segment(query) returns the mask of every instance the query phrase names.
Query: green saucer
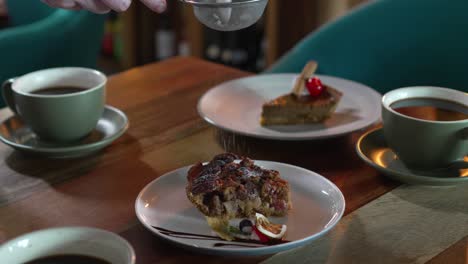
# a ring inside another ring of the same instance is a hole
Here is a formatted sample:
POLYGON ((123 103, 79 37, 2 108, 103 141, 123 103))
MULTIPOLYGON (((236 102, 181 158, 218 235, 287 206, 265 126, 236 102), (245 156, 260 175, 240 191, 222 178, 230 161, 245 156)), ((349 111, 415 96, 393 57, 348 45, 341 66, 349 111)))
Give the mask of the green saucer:
POLYGON ((454 185, 464 183, 468 183, 468 177, 462 177, 461 175, 466 173, 466 168, 462 174, 461 170, 455 168, 439 169, 431 171, 417 171, 409 169, 401 162, 393 151, 388 147, 384 137, 383 130, 380 128, 371 131, 363 135, 357 142, 356 149, 359 156, 368 164, 392 179, 406 183, 413 184, 436 186, 441 186, 454 185))
POLYGON ((110 144, 124 133, 128 127, 128 120, 126 116, 122 111, 110 106, 105 106, 104 111, 95 128, 89 135, 82 139, 74 142, 66 143, 57 143, 44 141, 37 137, 35 133, 26 125, 22 121, 18 116, 12 116, 0 124, 0 141, 1 141, 17 150, 25 153, 39 155, 43 157, 54 158, 71 158, 84 156, 96 152, 110 144))

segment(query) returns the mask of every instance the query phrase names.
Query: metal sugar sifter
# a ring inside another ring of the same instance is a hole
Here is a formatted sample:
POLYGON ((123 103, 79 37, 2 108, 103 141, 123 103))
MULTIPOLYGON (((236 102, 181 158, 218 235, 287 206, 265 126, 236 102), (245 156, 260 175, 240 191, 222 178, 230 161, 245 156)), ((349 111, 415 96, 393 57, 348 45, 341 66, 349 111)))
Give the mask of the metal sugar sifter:
POLYGON ((210 28, 220 31, 232 31, 242 29, 250 26, 257 22, 263 14, 268 1, 269 0, 179 0, 182 2, 193 5, 194 13, 200 22, 210 28))

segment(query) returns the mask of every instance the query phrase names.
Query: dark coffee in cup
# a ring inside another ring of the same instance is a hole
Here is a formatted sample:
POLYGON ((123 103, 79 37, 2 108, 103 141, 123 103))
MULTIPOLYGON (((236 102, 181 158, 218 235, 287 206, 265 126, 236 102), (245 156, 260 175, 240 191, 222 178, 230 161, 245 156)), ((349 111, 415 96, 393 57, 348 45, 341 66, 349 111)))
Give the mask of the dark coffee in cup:
POLYGON ((83 87, 67 86, 58 86, 54 87, 47 87, 36 90, 31 92, 32 94, 45 95, 52 95, 69 94, 82 92, 87 89, 83 87))
POLYGON ((111 264, 111 263, 105 260, 98 258, 88 256, 84 255, 72 254, 66 254, 62 255, 55 255, 43 257, 33 260, 27 262, 24 264, 79 264, 111 264))
POLYGON ((395 110, 395 111, 404 115, 419 119, 431 121, 456 121, 468 119, 468 107, 453 101, 446 100, 434 98, 412 98, 398 101, 390 105, 391 108, 395 110))

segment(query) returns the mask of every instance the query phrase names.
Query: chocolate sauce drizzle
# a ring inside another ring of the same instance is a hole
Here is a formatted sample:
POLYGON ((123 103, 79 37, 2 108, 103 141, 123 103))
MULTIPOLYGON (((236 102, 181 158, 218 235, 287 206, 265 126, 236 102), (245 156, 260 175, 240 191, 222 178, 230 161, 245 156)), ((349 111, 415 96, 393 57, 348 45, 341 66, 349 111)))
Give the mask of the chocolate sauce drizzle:
MULTIPOLYGON (((285 240, 271 240, 266 243, 261 242, 257 240, 235 238, 234 243, 216 243, 212 246, 217 247, 225 247, 229 246, 246 247, 262 247, 275 245, 282 244, 290 242, 285 240)), ((226 241, 219 237, 206 235, 197 234, 174 231, 166 229, 160 227, 152 226, 154 228, 164 235, 177 238, 181 238, 199 240, 222 241, 226 241)))

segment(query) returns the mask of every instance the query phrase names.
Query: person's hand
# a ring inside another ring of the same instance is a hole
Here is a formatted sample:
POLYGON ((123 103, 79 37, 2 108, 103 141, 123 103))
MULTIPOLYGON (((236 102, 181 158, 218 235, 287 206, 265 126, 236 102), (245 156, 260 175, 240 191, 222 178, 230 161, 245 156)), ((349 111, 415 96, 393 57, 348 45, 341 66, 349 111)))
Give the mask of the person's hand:
MULTIPOLYGON (((100 13, 100 14, 109 12, 111 10, 118 12, 122 12, 128 9, 130 5, 132 0, 40 0, 48 5, 52 7, 68 9, 72 10, 76 10, 85 9, 95 13, 100 13)), ((159 13, 163 12, 166 8, 166 0, 139 0, 141 1, 152 10, 159 13)))

